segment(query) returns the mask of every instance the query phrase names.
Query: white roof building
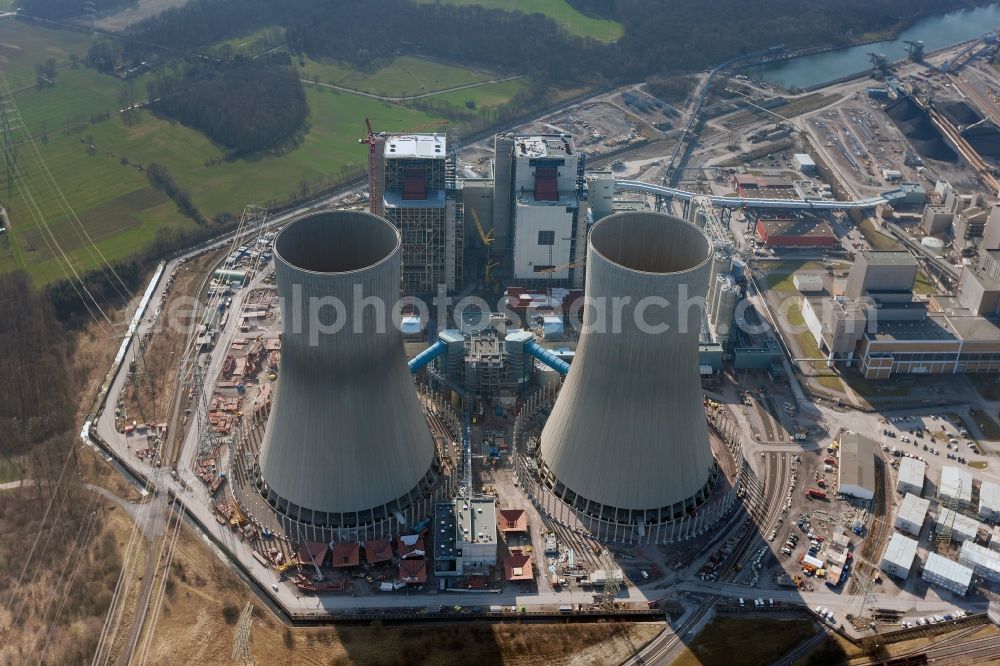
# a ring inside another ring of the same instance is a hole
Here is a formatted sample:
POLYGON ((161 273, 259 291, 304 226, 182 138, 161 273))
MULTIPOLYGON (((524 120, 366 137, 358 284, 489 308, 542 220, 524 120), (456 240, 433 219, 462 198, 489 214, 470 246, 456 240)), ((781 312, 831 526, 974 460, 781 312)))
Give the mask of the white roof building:
POLYGON ((908 492, 900 506, 895 522, 895 527, 902 532, 918 537, 929 509, 930 501, 919 497, 908 492))
POLYGON ((917 552, 918 542, 901 534, 896 533, 892 537, 886 549, 879 567, 888 574, 905 580, 908 576, 917 552))
POLYGON ((793 155, 793 159, 798 169, 805 173, 814 173, 816 170, 816 163, 810 155, 806 153, 797 153, 793 155))
POLYGON ((952 530, 951 537, 952 541, 962 542, 968 540, 973 540, 976 536, 980 525, 978 521, 968 516, 958 513, 946 508, 942 508, 937 518, 936 527, 939 533, 950 521, 952 530))
POLYGON ((446 136, 441 134, 416 134, 414 135, 390 135, 385 143, 384 154, 385 158, 408 158, 443 159, 447 156, 446 147, 446 136))
POLYGON ((980 517, 985 520, 993 521, 1000 517, 1000 484, 988 481, 984 481, 981 486, 978 513, 980 517))
POLYGON ((800 271, 793 274, 793 284, 798 291, 803 293, 820 292, 824 291, 824 285, 822 276, 817 273, 800 271))
POLYGON ((972 568, 975 574, 987 580, 995 582, 1000 581, 1000 552, 978 545, 971 541, 965 541, 962 546, 959 556, 959 562, 972 568))
POLYGON ((962 596, 966 594, 972 578, 973 570, 968 567, 931 552, 928 557, 921 577, 927 581, 962 596))
POLYGON ((903 493, 911 493, 919 497, 922 493, 927 467, 926 463, 915 458, 903 457, 900 461, 896 491, 903 493))
POLYGON ((956 499, 963 504, 968 504, 971 502, 972 490, 972 476, 970 472, 960 468, 952 466, 946 466, 942 468, 939 489, 939 496, 946 498, 956 499))
POLYGON ((868 500, 873 499, 875 487, 874 458, 875 445, 874 441, 858 433, 846 433, 841 437, 840 456, 838 473, 839 493, 868 500))

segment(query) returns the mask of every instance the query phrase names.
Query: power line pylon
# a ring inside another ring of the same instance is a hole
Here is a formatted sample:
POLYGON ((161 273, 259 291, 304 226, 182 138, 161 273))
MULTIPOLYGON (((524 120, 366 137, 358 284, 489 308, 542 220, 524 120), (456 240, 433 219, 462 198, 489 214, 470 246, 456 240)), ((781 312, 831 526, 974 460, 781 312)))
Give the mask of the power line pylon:
POLYGON ((252 626, 253 616, 253 604, 248 602, 243 609, 237 622, 234 633, 234 641, 232 655, 232 660, 235 662, 248 665, 253 664, 253 660, 250 647, 250 634, 252 626))

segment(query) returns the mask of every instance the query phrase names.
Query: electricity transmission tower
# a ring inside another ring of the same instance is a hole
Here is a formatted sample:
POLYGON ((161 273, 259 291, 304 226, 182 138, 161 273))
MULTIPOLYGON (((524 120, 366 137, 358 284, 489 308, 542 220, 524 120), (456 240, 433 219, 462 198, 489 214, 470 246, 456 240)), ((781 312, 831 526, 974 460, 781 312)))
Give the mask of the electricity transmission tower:
POLYGON ((232 655, 232 660, 241 664, 252 664, 253 660, 250 647, 250 633, 252 625, 253 615, 253 608, 252 604, 248 602, 243 609, 236 624, 234 635, 234 641, 232 655))

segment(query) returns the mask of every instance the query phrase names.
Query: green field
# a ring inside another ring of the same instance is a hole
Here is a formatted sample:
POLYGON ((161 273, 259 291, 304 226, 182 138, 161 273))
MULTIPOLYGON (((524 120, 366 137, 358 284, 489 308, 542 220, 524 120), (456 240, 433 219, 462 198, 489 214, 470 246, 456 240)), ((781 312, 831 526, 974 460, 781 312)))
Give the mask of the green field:
POLYGON ((500 77, 494 74, 445 64, 410 56, 399 56, 387 65, 369 73, 356 70, 346 63, 335 61, 317 61, 305 58, 304 65, 299 67, 302 78, 332 84, 359 91, 390 97, 404 97, 418 95, 494 79, 500 77))
MULTIPOLYGON (((128 84, 82 67, 60 69, 55 86, 39 91, 32 84, 13 97, 36 143, 18 145, 17 165, 60 248, 53 248, 22 192, 8 197, 5 182, 0 192, 10 216, 10 228, 0 239, 0 272, 23 267, 39 285, 67 277, 56 258, 61 248, 81 273, 97 266, 99 261, 82 232, 51 189, 35 153, 35 147, 85 229, 109 260, 121 259, 148 245, 158 229, 166 227, 194 228, 194 222, 180 214, 172 201, 151 186, 138 166, 155 162, 165 167, 207 218, 226 211, 236 214, 249 202, 278 203, 362 173, 367 149, 356 141, 364 132, 363 119, 368 116, 379 130, 398 131, 437 122, 443 131, 444 122, 427 113, 355 95, 307 85, 308 127, 299 144, 281 155, 225 162, 225 151, 198 132, 141 111, 134 113, 136 122, 128 127, 119 113, 119 92, 128 84), (91 116, 111 112, 111 119, 91 123, 91 116)), ((87 48, 77 34, 43 30, 18 23, 16 36, 11 31, 14 22, 0 22, 0 49, 9 49, 14 40, 41 53, 62 53, 68 58, 68 49, 52 44, 65 39, 83 54, 87 48)), ((3 66, 9 77, 29 75, 33 84, 35 58, 11 58, 3 66)), ((133 83, 138 100, 145 96, 145 82, 140 79, 133 83)))
POLYGON ((456 5, 479 5, 489 9, 501 9, 509 11, 519 11, 526 14, 540 13, 553 19, 570 33, 582 37, 590 37, 607 42, 615 41, 624 34, 623 26, 615 21, 591 17, 580 12, 563 0, 418 0, 422 2, 443 2, 456 5))
POLYGON ((466 103, 470 101, 474 103, 477 108, 491 108, 501 106, 509 101, 528 85, 524 79, 515 80, 496 83, 435 95, 427 99, 437 102, 444 102, 457 107, 466 108, 466 103))
POLYGON ((35 82, 35 64, 43 63, 50 57, 55 58, 59 65, 68 65, 71 53, 83 60, 93 40, 81 33, 40 28, 9 18, 0 20, 0 63, 7 80, 7 84, 13 91, 26 86, 33 86, 35 82))

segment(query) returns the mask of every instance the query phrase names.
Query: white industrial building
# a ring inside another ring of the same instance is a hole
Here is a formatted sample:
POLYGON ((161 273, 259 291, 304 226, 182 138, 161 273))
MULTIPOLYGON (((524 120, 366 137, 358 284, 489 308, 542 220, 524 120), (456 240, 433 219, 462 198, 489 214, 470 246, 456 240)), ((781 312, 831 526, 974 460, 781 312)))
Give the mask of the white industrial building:
POLYGON ((964 597, 972 580, 973 570, 968 567, 934 553, 930 553, 922 573, 923 580, 943 588, 964 597))
POLYGON ((996 551, 979 545, 971 541, 965 541, 962 546, 959 556, 959 563, 971 567, 976 575, 993 582, 1000 582, 1000 554, 996 551))
POLYGON ((839 493, 862 499, 869 500, 873 499, 875 488, 875 473, 874 468, 875 442, 859 433, 846 433, 841 437, 840 448, 840 462, 838 470, 838 477, 839 493))
POLYGON ((879 567, 889 575, 905 580, 908 576, 913 563, 916 557, 918 542, 901 534, 896 533, 892 537, 886 549, 879 567))
POLYGON ((824 284, 822 276, 816 273, 808 272, 797 272, 793 274, 793 285, 800 293, 812 293, 825 291, 824 284))
POLYGON ((549 285, 582 288, 585 269, 569 265, 583 257, 586 250, 586 215, 581 215, 580 199, 583 186, 582 161, 570 135, 539 135, 513 137, 510 184, 513 276, 515 283, 528 286, 549 285))
POLYGON ((459 574, 484 573, 491 567, 496 566, 498 545, 497 534, 497 521, 495 500, 491 498, 459 498, 455 500, 454 507, 457 526, 456 541, 460 554, 457 567, 459 574))
POLYGON ((922 493, 927 467, 926 463, 915 458, 903 457, 900 462, 896 491, 902 493, 910 493, 919 497, 922 493))
POLYGON ((955 541, 960 543, 967 540, 973 540, 977 535, 980 523, 973 518, 946 508, 942 508, 936 522, 936 529, 939 534, 950 526, 951 532, 951 540, 955 541))
POLYGON ((978 510, 978 514, 982 520, 995 521, 1000 517, 1000 484, 988 481, 984 481, 981 485, 978 510))
POLYGON ((794 163, 797 169, 804 174, 815 174, 817 171, 816 163, 810 155, 805 153, 797 153, 793 155, 794 163))
POLYGON ((902 532, 919 537, 920 532, 929 509, 930 501, 919 497, 908 492, 900 506, 895 522, 895 527, 902 532))
POLYGON ((941 498, 955 499, 963 505, 967 505, 971 502, 972 492, 972 477, 971 473, 963 469, 953 466, 946 466, 942 468, 940 482, 938 492, 941 498))

